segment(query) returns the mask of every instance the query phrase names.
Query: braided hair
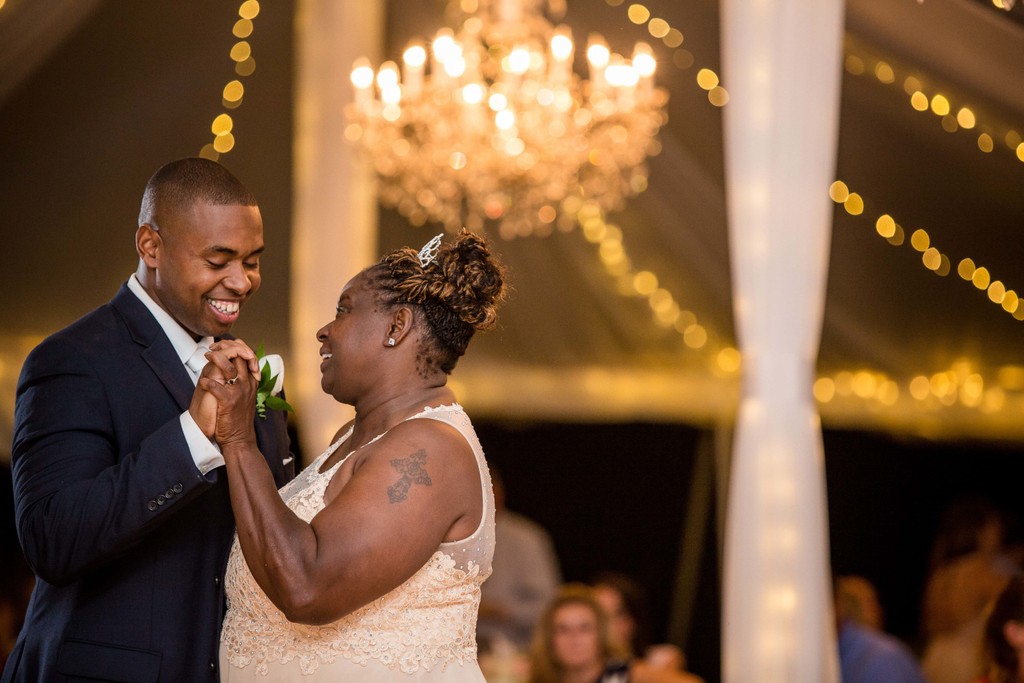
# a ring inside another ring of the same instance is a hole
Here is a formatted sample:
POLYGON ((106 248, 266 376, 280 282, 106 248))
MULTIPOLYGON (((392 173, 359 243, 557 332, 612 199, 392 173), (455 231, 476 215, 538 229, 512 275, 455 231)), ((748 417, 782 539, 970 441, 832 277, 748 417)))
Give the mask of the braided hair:
POLYGON ((398 249, 387 254, 366 272, 368 285, 375 292, 378 305, 387 310, 406 303, 417 306, 422 310, 429 342, 418 358, 418 371, 427 376, 435 365, 446 374, 451 373, 475 331, 488 329, 494 325, 498 306, 505 298, 505 269, 492 253, 484 240, 464 229, 453 241, 440 247, 435 258, 425 267, 421 265, 416 251, 409 248, 398 249))

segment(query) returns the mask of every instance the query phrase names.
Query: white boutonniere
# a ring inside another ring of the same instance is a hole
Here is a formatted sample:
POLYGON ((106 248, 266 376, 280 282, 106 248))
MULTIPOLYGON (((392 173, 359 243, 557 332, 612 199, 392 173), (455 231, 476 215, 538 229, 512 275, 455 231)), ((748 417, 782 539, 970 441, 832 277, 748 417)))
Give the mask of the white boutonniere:
POLYGON ((262 343, 257 350, 257 355, 260 367, 260 380, 257 388, 256 403, 256 410, 259 417, 266 419, 266 409, 282 410, 294 413, 293 407, 280 397, 283 386, 283 378, 284 374, 283 361, 280 355, 274 354, 266 355, 262 343))

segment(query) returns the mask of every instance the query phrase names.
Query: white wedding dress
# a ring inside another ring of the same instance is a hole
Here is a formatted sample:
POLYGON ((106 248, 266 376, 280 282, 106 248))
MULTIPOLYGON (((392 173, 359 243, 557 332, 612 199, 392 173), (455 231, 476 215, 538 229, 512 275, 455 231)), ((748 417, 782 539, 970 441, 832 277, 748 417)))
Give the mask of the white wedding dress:
MULTIPOLYGON (((463 540, 442 544, 422 568, 397 588, 337 621, 320 627, 292 623, 272 604, 254 580, 243 558, 236 535, 229 558, 225 581, 228 606, 221 637, 221 680, 230 683, 242 681, 344 681, 348 682, 425 681, 452 683, 480 683, 485 680, 477 663, 476 628, 481 584, 490 573, 494 547, 494 500, 488 468, 471 422, 461 407, 456 404, 426 409, 407 419, 434 419, 452 425, 464 436, 475 454, 480 475, 484 514, 475 532, 463 540)), ((322 474, 319 466, 351 435, 351 429, 279 492, 290 509, 307 522, 324 508, 324 492, 330 480, 350 454, 322 474)))

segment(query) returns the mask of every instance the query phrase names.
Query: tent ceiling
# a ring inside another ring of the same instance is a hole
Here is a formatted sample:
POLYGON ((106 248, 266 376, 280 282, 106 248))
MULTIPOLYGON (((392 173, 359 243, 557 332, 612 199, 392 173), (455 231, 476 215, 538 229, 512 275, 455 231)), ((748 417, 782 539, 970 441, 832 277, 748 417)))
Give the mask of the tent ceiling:
MULTIPOLYGON (((870 74, 844 74, 837 174, 866 199, 865 215, 853 217, 837 207, 819 368, 822 375, 869 370, 897 381, 901 395, 893 406, 851 395, 822 405, 827 423, 933 435, 1024 439, 1024 421, 1017 419, 1024 382, 1014 387, 1022 324, 954 274, 957 261, 969 256, 1010 287, 1024 294, 1019 237, 1024 217, 1024 165, 1003 142, 1008 127, 1024 134, 1024 27, 1021 6, 1006 14, 979 0, 848 0, 846 50, 872 64, 882 58, 896 70, 898 82, 887 86, 870 74), (907 385, 912 378, 953 369, 963 375, 978 372, 990 389, 999 377, 1010 381, 1002 411, 911 399, 907 385), (946 133, 936 115, 914 111, 901 84, 908 74, 919 78, 927 93, 943 92, 958 107, 968 103, 994 132, 996 150, 988 155, 977 150, 977 131, 946 133), (909 244, 895 248, 875 233, 874 218, 889 212, 908 232, 926 227, 935 245, 953 261, 954 273, 942 278, 928 271, 909 244)), ((697 67, 718 69, 718 4, 709 0, 648 0, 651 11, 682 31, 695 65, 685 70, 673 66, 671 50, 656 44, 660 83, 670 91, 669 122, 662 132, 662 154, 650 160, 650 188, 609 220, 622 229, 624 246, 637 270, 647 270, 710 330, 707 349, 689 350, 680 334, 656 325, 645 299, 623 296, 580 231, 498 244, 513 273, 514 294, 497 331, 478 339, 457 376, 478 412, 509 418, 719 420, 727 417, 738 393, 738 380, 715 367, 715 352, 736 342, 731 313, 721 115, 694 82, 697 67)), ((228 31, 199 41, 189 32, 209 32, 211 24, 168 19, 190 10, 145 4, 10 0, 0 12, 0 46, 12 46, 12 35, 43 35, 18 51, 0 48, 0 158, 9 187, 1 198, 13 207, 2 220, 5 238, 20 254, 0 295, 6 333, 20 339, 46 334, 109 295, 110 285, 122 279, 130 254, 93 279, 96 291, 81 293, 27 275, 25 262, 75 271, 75 258, 94 241, 74 242, 77 248, 43 249, 62 242, 62 232, 109 208, 96 198, 51 214, 39 180, 69 182, 96 163, 65 147, 60 169, 31 150, 53 131, 86 135, 135 175, 160 163, 152 154, 193 154, 208 122, 207 106, 195 122, 181 122, 198 130, 185 147, 163 143, 150 148, 118 146, 123 130, 78 122, 86 91, 73 91, 76 105, 36 128, 21 127, 33 106, 57 99, 40 80, 62 74, 95 80, 96 106, 131 112, 139 128, 158 125, 171 136, 184 112, 168 101, 103 88, 103 55, 87 48, 103 34, 110 51, 132 53, 155 37, 102 29, 117 14, 131 14, 123 22, 164 22, 168 50, 227 49, 228 31), (12 238, 35 215, 41 216, 32 239, 12 238), (78 60, 97 59, 94 71, 78 60), (25 179, 24 168, 42 175, 25 179)), ((248 101, 237 117, 264 138, 240 138, 240 148, 225 161, 258 188, 288 188, 290 159, 279 116, 248 101)), ((614 7, 601 0, 569 0, 566 18, 578 40, 600 31, 619 52, 650 36, 626 18, 627 3, 614 7)), ((389 57, 414 36, 427 37, 443 24, 441 2, 389 1, 389 57)), ((265 5, 254 36, 277 35, 282 44, 255 44, 262 54, 287 61, 291 4, 265 5)), ((164 92, 209 103, 217 93, 189 67, 160 72, 164 92)), ((418 245, 434 234, 430 228, 412 228, 393 212, 382 211, 381 246, 418 245)), ((289 93, 287 68, 258 70, 247 93, 289 93)), ((268 316, 286 317, 287 287, 261 294, 261 310, 268 316)), ((288 197, 258 192, 279 225, 287 225, 288 197)), ((115 218, 123 225, 138 194, 134 185, 109 189, 128 194, 115 218)), ((1 372, 5 396, 12 392, 12 372, 1 372)), ((286 345, 287 334, 270 332, 267 342, 286 345)), ((130 69, 155 69, 146 61, 119 74, 132 84, 130 69)), ((103 186, 95 177, 88 182, 94 193, 103 186)), ((130 184, 113 174, 110 183, 130 184)))

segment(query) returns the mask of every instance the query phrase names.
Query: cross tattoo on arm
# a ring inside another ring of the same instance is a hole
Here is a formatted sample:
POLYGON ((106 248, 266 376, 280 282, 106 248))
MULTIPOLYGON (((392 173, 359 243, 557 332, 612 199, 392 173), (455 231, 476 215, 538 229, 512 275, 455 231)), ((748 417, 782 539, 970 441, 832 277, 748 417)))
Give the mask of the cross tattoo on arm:
POLYGON ((414 453, 403 459, 391 459, 390 463, 402 476, 396 483, 387 489, 389 502, 397 503, 405 500, 412 484, 432 485, 432 480, 423 466, 426 458, 426 453, 424 449, 420 449, 414 453))

